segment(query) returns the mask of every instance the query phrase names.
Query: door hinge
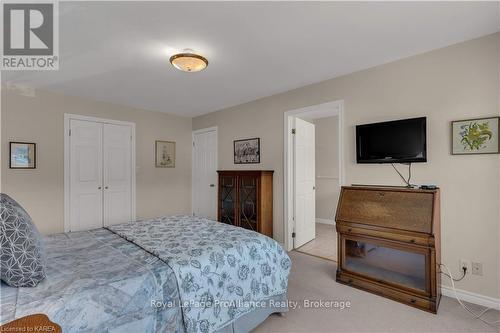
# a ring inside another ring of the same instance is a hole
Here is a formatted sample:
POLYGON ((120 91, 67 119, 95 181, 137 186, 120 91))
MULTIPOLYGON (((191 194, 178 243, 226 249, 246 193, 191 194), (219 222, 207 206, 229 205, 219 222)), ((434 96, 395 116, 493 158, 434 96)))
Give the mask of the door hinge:
POLYGON ((292 129, 292 134, 296 134, 296 129, 294 129, 296 128, 292 129))
POLYGON ((296 233, 294 232, 292 232, 292 238, 295 238, 296 237, 296 233))
POLYGON ((193 147, 195 147, 195 142, 193 141, 192 145, 193 143, 193 147))
POLYGON ((69 129, 69 136, 71 136, 71 129, 69 129))

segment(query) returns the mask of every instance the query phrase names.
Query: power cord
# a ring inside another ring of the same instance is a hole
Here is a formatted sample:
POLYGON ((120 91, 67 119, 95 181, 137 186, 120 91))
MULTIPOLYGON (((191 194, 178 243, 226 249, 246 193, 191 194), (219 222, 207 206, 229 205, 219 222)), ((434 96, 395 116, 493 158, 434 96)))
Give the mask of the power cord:
POLYGON ((411 182, 410 184, 412 174, 411 173, 411 163, 408 163, 408 179, 405 178, 401 173, 395 166, 394 163, 391 163, 391 165, 401 178, 403 181, 407 186, 408 187, 412 187, 411 182))
POLYGON ((450 275, 442 271, 440 271, 441 273, 451 279, 455 282, 458 282, 462 280, 466 277, 467 269, 467 267, 462 267, 463 273, 462 277, 461 277, 457 279, 454 278, 450 275))
POLYGON ((455 281, 459 281, 463 279, 465 276, 467 271, 466 267, 462 267, 464 274, 460 279, 455 279, 446 265, 442 264, 440 264, 446 271, 446 273, 442 271, 440 272, 444 275, 450 278, 450 279, 455 297, 459 304, 475 318, 491 326, 492 326, 496 325, 500 323, 500 320, 493 321, 491 322, 486 320, 481 317, 486 314, 489 311, 494 309, 492 308, 487 308, 480 312, 481 313, 476 313, 465 305, 460 299, 458 296, 455 286, 455 281))

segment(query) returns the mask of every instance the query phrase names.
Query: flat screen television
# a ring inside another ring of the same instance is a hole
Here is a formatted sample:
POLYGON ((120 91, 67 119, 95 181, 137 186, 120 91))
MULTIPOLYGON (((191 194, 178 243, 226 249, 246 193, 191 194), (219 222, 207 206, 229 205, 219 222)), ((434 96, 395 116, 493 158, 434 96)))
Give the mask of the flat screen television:
POLYGON ((357 163, 404 163, 427 162, 426 149, 426 117, 416 118, 360 125, 356 126, 356 147, 357 163))

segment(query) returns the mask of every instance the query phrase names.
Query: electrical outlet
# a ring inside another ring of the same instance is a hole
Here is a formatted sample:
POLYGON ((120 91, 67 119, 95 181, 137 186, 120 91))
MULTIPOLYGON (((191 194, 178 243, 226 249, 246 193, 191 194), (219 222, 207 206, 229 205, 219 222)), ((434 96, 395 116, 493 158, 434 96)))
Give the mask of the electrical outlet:
POLYGON ((472 274, 482 276, 483 274, 483 264, 479 262, 472 262, 472 270, 471 272, 472 274))
POLYGON ((471 262, 469 260, 461 259, 460 260, 459 265, 460 274, 464 273, 463 272, 463 268, 465 267, 467 271, 467 273, 470 273, 471 271, 471 262))

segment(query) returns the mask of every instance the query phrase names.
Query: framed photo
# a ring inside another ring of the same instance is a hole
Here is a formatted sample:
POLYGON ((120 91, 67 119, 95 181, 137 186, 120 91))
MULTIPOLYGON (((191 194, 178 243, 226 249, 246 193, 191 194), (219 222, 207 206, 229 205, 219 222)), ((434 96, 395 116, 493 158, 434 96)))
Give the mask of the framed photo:
POLYGON ((454 121, 452 121, 452 155, 475 154, 498 154, 500 151, 499 130, 500 124, 500 117, 493 117, 489 118, 482 118, 454 121))
POLYGON ((169 141, 155 141, 155 166, 159 168, 175 168, 175 142, 169 141))
POLYGON ((253 139, 234 140, 234 164, 255 164, 260 163, 260 138, 251 138, 253 139))
POLYGON ((10 160, 9 163, 9 168, 14 169, 36 169, 36 143, 18 142, 10 142, 9 149, 10 160))

